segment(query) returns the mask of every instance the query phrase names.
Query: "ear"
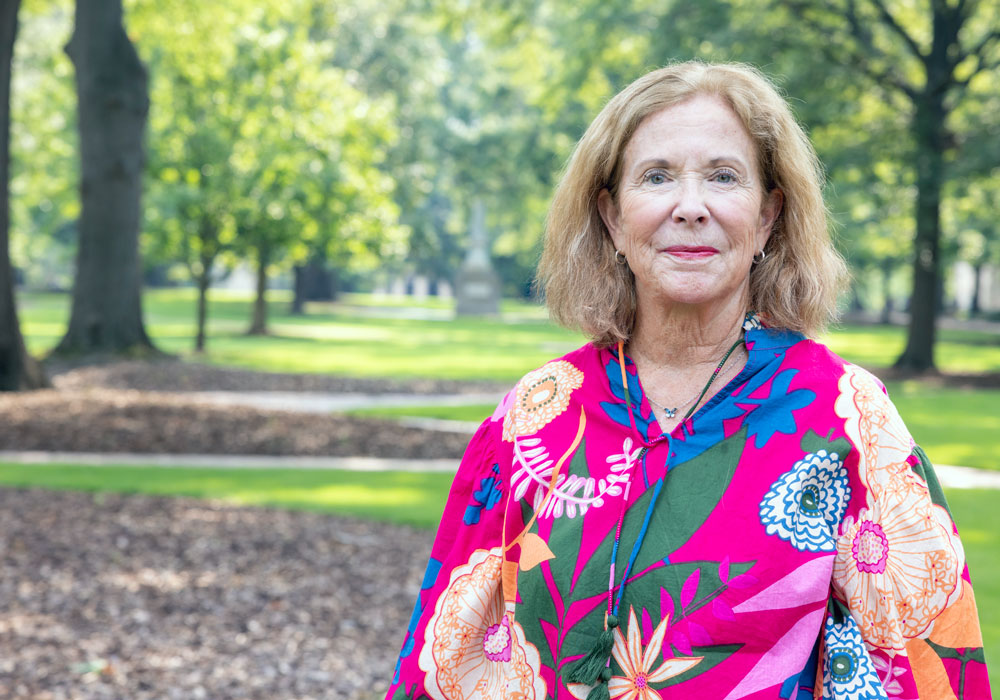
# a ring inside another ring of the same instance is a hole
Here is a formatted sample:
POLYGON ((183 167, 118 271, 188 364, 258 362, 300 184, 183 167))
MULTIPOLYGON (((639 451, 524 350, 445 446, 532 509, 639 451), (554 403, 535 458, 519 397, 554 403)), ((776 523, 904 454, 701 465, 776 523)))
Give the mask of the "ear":
POLYGON ((784 198, 783 191, 776 187, 765 195, 761 205, 758 232, 758 249, 762 249, 769 239, 776 221, 779 215, 782 210, 784 198))
POLYGON ((616 250, 621 250, 621 236, 619 212, 618 207, 608 189, 605 188, 600 191, 597 202, 600 215, 604 223, 610 234, 616 250))

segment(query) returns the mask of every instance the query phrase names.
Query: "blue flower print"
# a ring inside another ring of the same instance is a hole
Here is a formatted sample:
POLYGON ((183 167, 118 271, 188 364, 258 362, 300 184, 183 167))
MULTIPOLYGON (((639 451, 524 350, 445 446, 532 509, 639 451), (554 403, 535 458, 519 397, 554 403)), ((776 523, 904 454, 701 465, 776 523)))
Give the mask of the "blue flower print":
POLYGON ((836 534, 851 494, 847 471, 837 453, 821 450, 806 455, 772 485, 760 504, 760 519, 767 532, 789 542, 800 551, 831 552, 836 549, 836 534))
POLYGON ((499 464, 494 464, 491 471, 494 476, 483 478, 480 482, 480 488, 472 493, 473 503, 467 506, 463 519, 465 525, 473 525, 479 522, 483 510, 489 510, 496 506, 502 495, 500 484, 499 464))
MULTIPOLYGON (((755 438, 754 443, 758 449, 763 448, 775 433, 794 434, 797 429, 794 412, 811 404, 816 397, 816 393, 808 389, 790 389, 791 382, 798 373, 798 369, 787 369, 775 375, 767 397, 759 398, 746 398, 758 388, 756 381, 750 382, 737 400, 739 404, 759 407, 749 413, 746 420, 749 430, 749 435, 755 438)), ((760 383, 767 380, 765 375, 760 383)))
MULTIPOLYGON (((611 359, 606 363, 605 369, 611 391, 619 402, 600 402, 601 407, 610 418, 626 428, 631 429, 631 423, 626 402, 626 395, 621 378, 621 369, 616 348, 610 350, 611 359)), ((643 417, 640 410, 643 396, 637 374, 626 370, 626 377, 629 399, 633 409, 632 414, 636 422, 636 426, 641 435, 648 436, 650 426, 653 420, 653 416, 643 417)), ((626 356, 625 360, 626 368, 634 367, 633 361, 626 356)))
MULTIPOLYGON (((403 659, 409 656, 413 652, 415 645, 414 635, 420 618, 426 605, 422 602, 423 595, 418 595, 413 609, 400 655, 397 660, 392 683, 398 682, 403 659)), ((421 594, 435 585, 441 569, 442 561, 430 557, 420 589, 421 594)))
POLYGON ((840 622, 835 622, 832 615, 827 617, 824 629, 825 646, 823 676, 823 698, 833 700, 887 700, 887 695, 874 667, 856 623, 850 615, 844 615, 840 622))

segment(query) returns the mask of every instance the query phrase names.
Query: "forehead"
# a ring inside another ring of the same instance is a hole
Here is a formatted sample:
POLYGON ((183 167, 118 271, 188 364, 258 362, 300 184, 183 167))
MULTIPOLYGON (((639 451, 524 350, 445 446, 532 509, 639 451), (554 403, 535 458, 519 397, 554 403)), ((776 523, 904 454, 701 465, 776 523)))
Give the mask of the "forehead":
POLYGON ((675 159, 679 157, 713 159, 721 157, 738 157, 746 161, 747 166, 756 165, 756 148, 752 138, 741 120, 727 103, 720 97, 713 95, 696 95, 677 104, 667 107, 648 116, 642 121, 629 141, 624 153, 626 167, 639 161, 651 158, 675 159))

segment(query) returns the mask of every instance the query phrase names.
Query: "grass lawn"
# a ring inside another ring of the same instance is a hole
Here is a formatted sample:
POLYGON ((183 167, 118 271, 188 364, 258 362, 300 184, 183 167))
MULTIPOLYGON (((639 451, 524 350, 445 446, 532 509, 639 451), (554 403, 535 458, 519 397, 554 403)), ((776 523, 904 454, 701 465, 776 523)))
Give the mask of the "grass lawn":
POLYGON ((22 464, 0 463, 0 485, 83 491, 138 493, 217 499, 237 504, 332 512, 355 517, 380 520, 426 528, 436 527, 443 509, 443 500, 454 475, 446 473, 374 472, 315 469, 271 469, 171 468, 135 466, 77 466, 61 464, 22 464))
MULTIPOLYGON (((243 333, 250 322, 251 295, 214 289, 210 294, 208 351, 198 361, 269 371, 318 372, 356 376, 488 379, 511 382, 549 359, 581 345, 580 335, 552 326, 539 306, 505 300, 501 319, 470 318, 452 319, 445 303, 436 299, 416 302, 347 294, 339 303, 307 305, 307 316, 289 315, 289 292, 275 291, 270 296, 271 337, 245 337, 243 333)), ((158 346, 169 352, 190 358, 194 334, 195 291, 190 289, 147 290, 144 301, 147 329, 158 346)), ((843 326, 828 334, 823 340, 847 359, 868 366, 889 366, 903 347, 903 328, 843 326)), ((1000 371, 1000 337, 979 332, 941 330, 937 351, 940 368, 954 372, 1000 371)), ((18 297, 22 327, 31 352, 45 353, 57 343, 66 325, 69 297, 64 294, 21 293, 18 297)))
MULTIPOLYGON (((62 465, 30 465, 0 464, 0 484, 11 486, 31 486, 54 489, 126 492, 192 496, 236 503, 328 512, 389 522, 410 524, 423 528, 435 528, 440 517, 451 476, 443 473, 379 472, 352 472, 332 470, 184 469, 148 467, 78 467, 62 465)), ((948 490, 947 495, 962 537, 974 581, 993 687, 1000 687, 1000 513, 996 506, 997 492, 985 490, 948 490)))
MULTIPOLYGON (((427 311, 428 319, 378 313, 392 307, 373 307, 372 297, 346 297, 341 304, 307 305, 308 315, 296 317, 288 313, 289 295, 278 291, 270 295, 270 337, 246 337, 251 301, 250 295, 214 292, 210 295, 207 352, 197 361, 267 371, 324 373, 372 377, 426 377, 514 381, 527 371, 582 344, 579 336, 548 324, 543 311, 533 305, 511 302, 503 304, 504 319, 464 318, 455 320, 431 306, 409 306, 401 310, 418 315, 427 311)), ((159 348, 190 358, 194 335, 194 290, 149 290, 143 298, 148 331, 159 348)), ((69 297, 59 294, 20 294, 19 299, 21 326, 32 353, 45 353, 57 343, 66 325, 69 297)))

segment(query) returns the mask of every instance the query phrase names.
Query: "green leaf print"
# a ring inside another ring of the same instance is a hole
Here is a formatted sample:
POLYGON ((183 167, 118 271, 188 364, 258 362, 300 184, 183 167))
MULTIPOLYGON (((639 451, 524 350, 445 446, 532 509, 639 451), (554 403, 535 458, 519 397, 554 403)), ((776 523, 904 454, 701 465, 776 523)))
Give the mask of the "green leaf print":
MULTIPOLYGON (((633 572, 637 573, 660 561, 668 560, 670 554, 685 544, 703 524, 716 507, 731 482, 746 442, 747 429, 743 428, 739 432, 715 445, 691 460, 673 467, 666 475, 663 488, 650 520, 649 533, 656 533, 656 537, 646 537, 633 566, 633 572)), ((639 535, 648 502, 631 507, 627 514, 623 526, 617 567, 622 570, 626 563, 633 543, 639 535)), ((651 489, 643 495, 644 499, 653 494, 651 489)))

